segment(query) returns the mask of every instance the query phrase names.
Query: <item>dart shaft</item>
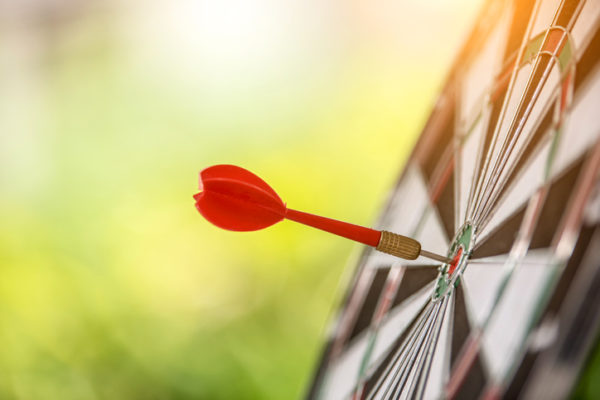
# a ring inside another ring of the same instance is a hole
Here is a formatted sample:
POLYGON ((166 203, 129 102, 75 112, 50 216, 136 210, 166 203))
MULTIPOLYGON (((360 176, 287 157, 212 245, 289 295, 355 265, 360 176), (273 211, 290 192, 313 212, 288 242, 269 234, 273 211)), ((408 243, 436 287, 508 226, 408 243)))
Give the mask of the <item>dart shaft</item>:
POLYGON ((442 262, 451 262, 447 258, 421 249, 421 245, 417 240, 401 235, 386 231, 380 231, 312 214, 287 208, 285 218, 359 242, 374 247, 379 251, 387 253, 404 259, 413 260, 421 255, 442 262))
POLYGON ((421 256, 429 258, 441 262, 450 264, 453 260, 449 258, 434 253, 421 249, 420 254, 421 256))
POLYGON ((374 247, 378 245, 381 235, 380 231, 320 216, 291 209, 287 208, 285 218, 291 220, 350 239, 374 247))

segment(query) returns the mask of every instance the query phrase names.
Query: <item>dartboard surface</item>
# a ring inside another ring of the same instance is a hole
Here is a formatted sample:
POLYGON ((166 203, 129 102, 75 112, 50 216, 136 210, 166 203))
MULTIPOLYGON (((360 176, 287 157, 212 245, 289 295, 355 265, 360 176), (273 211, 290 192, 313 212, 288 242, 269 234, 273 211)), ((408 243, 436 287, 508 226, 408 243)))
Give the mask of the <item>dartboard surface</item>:
POLYGON ((335 322, 308 397, 323 399, 462 398, 564 398, 570 393, 597 331, 600 285, 600 1, 532 1, 489 1, 482 9, 471 34, 457 58, 445 86, 378 223, 378 228, 414 237, 430 250, 450 257, 453 263, 437 264, 424 258, 408 262, 368 249, 363 253, 335 322))

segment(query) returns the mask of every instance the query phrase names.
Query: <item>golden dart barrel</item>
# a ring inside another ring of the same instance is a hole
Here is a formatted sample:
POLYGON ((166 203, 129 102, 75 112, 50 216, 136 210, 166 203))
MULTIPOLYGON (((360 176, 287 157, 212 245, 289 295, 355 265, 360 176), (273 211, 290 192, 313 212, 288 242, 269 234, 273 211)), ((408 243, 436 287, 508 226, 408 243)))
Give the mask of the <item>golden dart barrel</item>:
POLYGON ((379 251, 387 253, 404 259, 413 260, 419 256, 421 251, 421 246, 419 242, 411 238, 401 235, 386 231, 381 231, 381 237, 379 243, 376 248, 379 251))

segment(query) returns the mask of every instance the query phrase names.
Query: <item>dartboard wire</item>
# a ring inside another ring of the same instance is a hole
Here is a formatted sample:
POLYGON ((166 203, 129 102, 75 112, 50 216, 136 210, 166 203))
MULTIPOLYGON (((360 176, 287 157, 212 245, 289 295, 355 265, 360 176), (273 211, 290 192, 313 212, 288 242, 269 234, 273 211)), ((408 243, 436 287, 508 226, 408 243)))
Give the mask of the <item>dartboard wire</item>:
MULTIPOLYGON (((469 261, 469 265, 498 265, 498 261, 488 260, 486 258, 483 258, 479 259, 470 259, 469 261)), ((547 265, 547 262, 537 262, 533 261, 521 260, 519 263, 520 266, 534 266, 547 265)))
MULTIPOLYGON (((519 135, 516 131, 511 134, 516 121, 515 119, 523 105, 525 94, 532 83, 533 73, 530 74, 526 85, 526 89, 521 96, 515 115, 512 120, 506 135, 492 171, 489 175, 490 180, 486 180, 487 168, 487 161, 486 164, 486 170, 478 186, 478 199, 485 199, 484 207, 487 206, 491 194, 487 193, 480 195, 482 183, 485 180, 485 186, 484 191, 488 191, 488 187, 491 181, 493 184, 492 191, 493 191, 498 178, 502 174, 496 171, 499 166, 503 169, 506 163, 504 159, 510 155, 510 149, 506 151, 507 140, 514 138, 509 142, 510 147, 514 146, 519 135)), ((533 96, 529 103, 527 108, 517 127, 518 130, 523 128, 542 88, 547 76, 552 69, 552 63, 549 63, 543 76, 537 86, 533 96)), ((523 41, 519 58, 520 61, 523 56, 523 50, 531 41, 530 34, 531 26, 536 17, 540 2, 536 3, 536 9, 529 22, 528 32, 525 36, 527 39, 523 41)), ((507 105, 513 89, 515 78, 517 74, 513 72, 509 93, 504 102, 499 121, 503 121, 506 113, 507 105)), ((496 132, 493 137, 493 143, 488 150, 492 158, 496 145, 497 139, 502 123, 496 125, 496 132)), ((570 29, 582 8, 582 4, 579 4, 568 24, 566 29, 570 29)), ((540 50, 546 44, 548 36, 554 25, 554 22, 544 33, 540 50)), ((558 51, 562 51, 562 43, 566 37, 564 33, 555 49, 554 54, 558 51)), ((563 0, 555 12, 553 20, 555 22, 564 4, 563 0)), ((532 72, 538 67, 540 59, 540 54, 538 51, 532 72)), ((482 205, 478 201, 475 214, 477 214, 482 205)), ((476 221, 479 217, 472 217, 476 221)))
POLYGON ((492 304, 486 311, 479 329, 483 331, 487 328, 492 317, 504 294, 509 282, 513 275, 516 268, 521 265, 520 262, 526 255, 545 200, 547 196, 548 188, 548 184, 546 184, 536 191, 536 192, 530 199, 525 212, 523 219, 513 246, 508 254, 508 258, 504 264, 500 283, 494 294, 492 304))
MULTIPOLYGON (((488 212, 490 207, 497 201, 496 195, 498 195, 496 188, 500 177, 506 177, 504 171, 508 163, 508 158, 512 155, 513 149, 520 137, 520 134, 531 113, 531 111, 537 100, 546 81, 554 66, 553 62, 550 62, 537 85, 531 100, 525 109, 524 114, 515 130, 513 130, 515 119, 513 118, 491 173, 490 174, 490 179, 486 181, 483 193, 480 197, 481 201, 479 202, 473 217, 474 223, 479 226, 484 215, 488 212)), ((536 65, 532 71, 538 66, 542 55, 538 54, 536 61, 536 65)), ((519 106, 515 114, 518 114, 525 95, 522 95, 519 106)), ((529 134, 526 138, 527 143, 531 140, 531 136, 529 134)), ((528 92, 530 82, 529 81, 524 92, 528 92)), ((509 174, 514 168, 514 164, 509 167, 509 174)), ((533 73, 528 77, 531 79, 533 73)), ((543 114, 537 116, 541 118, 543 114)))
MULTIPOLYGON (((454 291, 443 300, 444 302, 440 318, 438 318, 437 325, 434 332, 434 336, 432 338, 432 344, 429 345, 427 355, 424 366, 418 367, 421 375, 418 383, 416 395, 413 397, 416 399, 422 399, 424 392, 426 383, 428 379, 432 364, 439 341, 440 334, 445 320, 447 318, 451 320, 451 313, 448 317, 447 313, 448 304, 452 308, 454 296, 454 291)), ((412 396, 413 390, 409 391, 409 396, 412 396)), ((416 381, 413 381, 412 387, 416 381)), ((451 321, 447 322, 451 324, 451 321)))
MULTIPOLYGON (((512 186, 516 185, 520 177, 526 172, 527 168, 543 148, 546 142, 551 141, 550 150, 547 160, 543 178, 545 183, 552 179, 551 175, 552 163, 556 149, 561 136, 562 125, 568 104, 571 101, 569 93, 571 93, 573 80, 570 78, 574 73, 572 68, 550 96, 551 100, 543 111, 538 117, 534 124, 537 130, 541 121, 550 108, 554 107, 555 111, 552 125, 549 130, 540 141, 536 150, 524 164, 512 183, 503 194, 502 190, 494 196, 494 200, 486 213, 482 216, 478 222, 478 226, 480 230, 484 229, 493 217, 495 211, 508 196, 508 192, 512 186)), ((508 170, 501 182, 500 187, 505 188, 507 183, 516 165, 523 155, 525 148, 533 137, 530 136, 519 154, 518 154, 516 163, 508 170)), ((486 240, 482 236, 480 244, 486 240)), ((492 233, 491 231, 486 237, 492 233)))
POLYGON ((483 334, 488 327, 493 315, 503 296, 515 269, 520 266, 520 262, 526 254, 538 219, 548 190, 548 186, 542 186, 529 201, 517 238, 513 247, 508 254, 508 258, 503 266, 502 276, 499 284, 494 294, 492 303, 485 312, 482 321, 474 329, 465 343, 456 361, 446 389, 447 397, 453 398, 461 384, 480 350, 482 344, 483 334))
POLYGON ((482 167, 485 139, 485 134, 489 128, 489 124, 491 116, 492 104, 497 93, 510 83, 510 79, 512 75, 512 70, 516 64, 517 52, 514 52, 505 63, 501 69, 499 76, 495 81, 491 88, 486 91, 481 102, 484 106, 482 111, 479 112, 478 116, 472 124, 461 142, 461 147, 468 139, 480 118, 482 118, 481 136, 477 151, 475 168, 469 188, 469 193, 465 210, 465 214, 464 218, 467 220, 473 206, 473 200, 476 184, 482 167))
MULTIPOLYGON (((479 177, 482 166, 485 141, 485 134, 488 130, 489 123, 491 118, 492 104, 499 95, 502 89, 508 86, 517 59, 518 51, 514 51, 503 64, 490 87, 485 90, 476 103, 478 112, 469 124, 465 134, 460 136, 460 149, 473 133, 473 131, 481 119, 483 126, 480 128, 481 132, 481 137, 479 141, 475 160, 476 160, 475 168, 472 176, 467 199, 464 218, 468 220, 473 204, 473 199, 477 182, 479 177)), ((463 221, 458 221, 456 226, 460 226, 463 221)), ((476 114, 472 110, 469 114, 476 114)), ((456 191, 460 194, 460 188, 456 191)), ((459 181, 460 177, 456 179, 459 181)))
POLYGON ((360 366, 356 382, 357 381, 354 398, 360 398, 364 389, 365 379, 365 373, 368 368, 371 356, 376 343, 379 329, 385 315, 390 308, 396 294, 398 288, 403 278, 406 267, 401 265, 398 269, 393 267, 389 270, 384 289, 380 297, 375 311, 372 317, 371 323, 367 335, 367 348, 363 355, 360 366))
POLYGON ((452 366, 452 370, 444 390, 446 399, 450 400, 454 399, 459 389, 462 385, 468 374, 479 353, 479 348, 482 336, 482 332, 479 329, 475 328, 466 339, 457 357, 455 362, 452 366))
MULTIPOLYGON (((485 139, 486 132, 488 132, 493 102, 497 99, 503 89, 510 84, 514 69, 518 67, 517 61, 518 51, 514 51, 507 59, 503 65, 492 86, 483 94, 481 103, 484 104, 484 109, 479 114, 478 119, 483 113, 483 125, 481 128, 481 136, 479 143, 476 159, 476 164, 469 188, 469 193, 465 210, 465 220, 470 220, 470 216, 474 205, 474 197, 478 181, 481 175, 482 162, 484 161, 485 139)), ((478 120, 476 119, 461 144, 464 144, 478 120)))
POLYGON ((436 309, 436 307, 433 303, 427 316, 424 320, 419 330, 415 331, 410 340, 405 339, 406 345, 393 366, 393 374, 387 376, 390 378, 383 394, 384 399, 390 390, 394 391, 395 385, 394 383, 401 379, 402 375, 406 369, 406 364, 419 348, 422 341, 422 336, 430 329, 430 325, 436 309))
POLYGON ((484 89, 472 106, 470 110, 466 113, 467 117, 462 121, 457 119, 457 137, 461 143, 469 137, 473 129, 481 117, 486 105, 489 105, 490 99, 494 98, 498 91, 508 85, 510 79, 512 68, 514 68, 514 64, 517 53, 515 50, 502 64, 499 69, 499 72, 495 74, 490 85, 484 89))
MULTIPOLYGON (((496 151, 496 144, 500 136, 500 132, 506 111, 508 108, 508 103, 511 95, 507 95, 503 106, 502 117, 498 119, 498 122, 495 128, 493 143, 490 147, 488 151, 490 163, 495 162, 488 177, 487 171, 489 164, 486 164, 486 169, 482 178, 481 188, 478 195, 475 209, 471 219, 476 226, 482 209, 486 206, 489 200, 488 185, 493 181, 496 176, 495 172, 502 157, 503 152, 506 146, 506 142, 509 138, 515 122, 515 118, 522 106, 525 98, 525 94, 527 93, 533 78, 534 73, 531 73, 526 84, 525 89, 521 95, 519 101, 515 114, 511 122, 501 145, 498 150, 499 151, 494 160, 494 154, 496 151)), ((539 66, 540 59, 539 53, 534 62, 532 72, 539 66)), ((530 104, 534 103, 536 95, 542 90, 537 90, 540 87, 539 85, 534 93, 533 99, 530 104)), ((531 109, 527 107, 524 114, 523 119, 529 117, 527 112, 531 109)), ((516 77, 519 73, 515 71, 513 76, 516 77)), ((541 80, 543 81, 546 75, 545 73, 541 80)), ((518 135, 513 136, 518 138, 518 135)))
MULTIPOLYGON (((429 366, 425 366, 427 361, 429 361, 431 352, 436 346, 441 324, 444 318, 447 301, 447 297, 443 299, 442 303, 436 312, 436 316, 432 321, 432 325, 426 334, 425 341, 422 346, 413 365, 411 374, 407 374, 408 379, 409 377, 414 374, 413 379, 409 379, 405 382, 404 386, 409 383, 408 389, 405 392, 407 398, 413 398, 414 393, 417 388, 417 384, 422 378, 428 376, 429 366)), ((393 397, 398 398, 401 392, 399 390, 398 395, 393 397)))
MULTIPOLYGON (((500 155, 501 155, 507 140, 511 135, 509 134, 515 122, 514 116, 513 118, 499 151, 498 157, 494 160, 494 155, 500 135, 500 130, 508 109, 508 105, 513 92, 516 79, 522 63, 524 53, 531 40, 531 30, 536 18, 542 1, 538 0, 533 13, 529 20, 528 27, 520 48, 518 59, 512 72, 511 80, 507 94, 504 99, 500 114, 492 138, 492 142, 489 146, 483 173, 480 177, 477 187, 476 201, 475 209, 469 219, 475 221, 481 207, 481 200, 486 199, 485 191, 489 183, 489 179, 494 177, 493 171, 488 175, 488 168, 491 162, 495 161, 494 170, 498 164, 500 155)), ((526 83, 526 89, 521 95, 516 110, 521 110, 526 93, 532 82, 533 74, 530 74, 526 83)), ((535 71, 539 63, 540 58, 538 53, 534 61, 532 71, 535 71)), ((555 12, 553 22, 557 17, 564 4, 563 0, 555 12)), ((549 28, 544 33, 541 43, 545 43, 549 33, 549 28)))
MULTIPOLYGON (((558 138, 559 129, 555 124, 544 134, 536 148, 528 159, 524 161, 521 169, 517 173, 513 181, 507 186, 508 181, 515 168, 517 163, 510 168, 507 174, 502 178, 501 185, 507 191, 501 191, 493 196, 493 201, 487 212, 480 217, 477 221, 477 225, 480 232, 483 232, 492 218, 496 209, 501 206, 504 201, 507 201, 511 188, 515 186, 526 172, 540 152, 544 150, 546 143, 550 141, 554 141, 557 136, 558 138)), ((474 249, 485 242, 487 238, 493 233, 493 231, 484 236, 480 237, 477 244, 474 249)), ((548 110, 545 110, 539 117, 535 124, 537 127, 548 110)), ((523 155, 525 149, 524 147, 518 156, 517 162, 518 162, 523 155)), ((545 181, 548 177, 547 168, 542 177, 545 181)), ((552 94, 553 99, 557 94, 552 94)), ((553 105, 549 103, 549 109, 553 105)), ((531 137, 526 144, 527 145, 531 139, 531 137)))
MULTIPOLYGON (((511 76, 506 95, 505 95, 498 119, 498 121, 502 121, 506 110, 508 101, 512 93, 515 84, 517 72, 527 44, 529 40, 525 39, 521 43, 516 61, 512 69, 511 76)), ((484 158, 483 168, 479 171, 480 173, 477 178, 477 182, 472 199, 472 203, 475 208, 478 204, 479 194, 487 173, 488 166, 491 161, 491 154, 488 153, 495 147, 496 140, 499 138, 496 129, 492 136, 488 152, 484 158)), ((524 38, 529 38, 535 20, 541 4, 541 0, 537 0, 527 26, 524 38)), ((466 220, 471 221, 474 211, 471 206, 468 208, 472 211, 467 216, 466 220)))
MULTIPOLYGON (((330 359, 332 363, 341 353, 348 338, 351 333, 361 305, 366 297, 370 284, 374 278, 375 272, 378 268, 361 268, 356 279, 356 284, 347 306, 340 316, 335 331, 330 359)), ((422 212, 417 224, 411 233, 413 237, 418 236, 424 227, 427 215, 433 210, 433 205, 430 204, 423 208, 422 212)), ((387 205, 388 212, 394 200, 394 195, 391 195, 387 205)))
MULTIPOLYGON (((504 280, 497 291, 492 307, 488 309, 486 318, 481 326, 477 327, 474 334, 468 339, 459 356, 458 362, 458 366, 453 369, 453 375, 450 379, 447 389, 448 397, 451 398, 455 395, 461 382, 466 376, 466 374, 480 349, 483 333, 487 327, 507 285, 510 275, 505 275, 504 280)), ((509 257, 509 261, 505 265, 505 271, 507 266, 513 269, 517 266, 522 266, 534 263, 529 263, 523 262, 522 256, 526 254, 531 235, 536 225, 535 220, 538 219, 546 196, 549 189, 549 184, 544 187, 540 188, 536 194, 530 201, 528 208, 528 215, 526 215, 519 233, 521 237, 517 239, 512 253, 513 257, 509 257), (521 260, 516 263, 510 262, 510 258, 517 260, 521 255, 521 260), (535 214, 539 214, 536 218, 532 218, 535 214)), ((572 210, 583 209, 580 205, 586 202, 580 200, 578 206, 567 208, 572 210)), ((596 150, 598 159, 600 159, 600 140, 596 150)), ((562 256, 565 263, 570 252, 562 256)), ((570 231, 575 231, 577 224, 570 224, 576 226, 570 231)), ((567 217, 562 220, 568 220, 567 217)), ((472 262, 478 262, 476 259, 472 262)), ((547 261, 544 265, 548 265, 547 261)), ((557 245, 552 246, 557 248, 557 245)))
MULTIPOLYGON (((512 149, 515 145, 543 88, 554 66, 553 60, 560 66, 560 62, 557 57, 557 53, 562 52, 565 43, 570 37, 568 33, 577 19, 585 2, 579 3, 565 28, 556 26, 557 17, 564 4, 564 0, 556 12, 552 23, 550 27, 546 29, 541 45, 540 50, 536 57, 534 68, 529 76, 525 91, 523 92, 514 116, 511 122, 497 160, 490 176, 492 180, 487 182, 486 188, 491 182, 492 186, 484 196, 485 202, 483 208, 488 207, 489 201, 496 186, 498 180, 507 164, 507 159, 512 152, 512 149), (512 131, 516 123, 516 117, 524 104, 524 97, 531 86, 534 73, 539 65, 541 58, 544 53, 548 54, 552 57, 545 69, 543 75, 537 84, 531 99, 528 103, 523 115, 513 133, 512 131), (544 46, 546 46, 550 33, 555 28, 559 28, 563 31, 559 41, 554 48, 552 52, 544 51, 544 46), (496 170, 500 167, 500 171, 496 170)), ((501 125, 497 125, 499 130, 501 125)), ((476 217, 475 220, 480 219, 476 217)))
POLYGON ((355 322, 358 316, 360 308, 369 290, 371 283, 375 276, 376 270, 371 268, 361 268, 358 274, 355 285, 346 308, 340 315, 335 331, 329 363, 332 363, 341 353, 345 343, 350 335, 355 322))
POLYGON ((435 205, 442 191, 445 187, 454 166, 454 155, 455 147, 454 140, 451 140, 451 145, 448 145, 444 151, 432 174, 428 189, 431 203, 435 205))
POLYGON ((423 342, 423 335, 429 330, 432 321, 438 308, 438 305, 433 305, 430 312, 421 328, 412 338, 398 359, 395 364, 394 373, 391 377, 391 381, 387 386, 383 394, 383 398, 388 398, 392 396, 398 386, 403 379, 405 372, 410 371, 410 367, 407 364, 413 360, 421 346, 423 342), (390 390, 392 390, 392 394, 388 395, 390 390))
POLYGON ((411 329, 408 335, 402 342, 400 346, 380 376, 368 395, 368 399, 372 399, 373 395, 378 392, 383 384, 387 379, 394 368, 399 359, 415 336, 422 330, 434 306, 429 302, 420 313, 418 319, 411 329))
MULTIPOLYGON (((504 171, 507 167, 508 159, 512 154, 514 147, 518 141, 521 133, 528 120, 530 115, 549 76, 555 66, 561 64, 557 62, 556 51, 562 51, 562 44, 567 35, 563 34, 554 52, 550 53, 551 58, 547 65, 541 78, 537 84, 534 92, 517 127, 511 132, 516 121, 515 119, 523 101, 523 97, 521 98, 519 106, 507 133, 505 141, 491 175, 492 179, 487 183, 483 198, 485 199, 479 215, 474 218, 477 225, 483 219, 493 205, 496 199, 495 193, 498 195, 497 185, 500 178, 508 179, 510 172, 514 169, 514 165, 509 166, 509 172, 504 175, 504 171), (505 144, 509 148, 504 148, 505 144), (487 188, 491 183, 491 188, 487 188)), ((532 71, 530 78, 531 79, 536 68, 543 56, 550 52, 540 51, 536 57, 536 66, 532 71)), ((533 135, 527 135, 525 146, 531 139, 533 135)), ((529 89, 530 82, 529 81, 524 92, 527 93, 529 89)), ((550 99, 554 97, 554 92, 550 99)), ((558 88, 562 87, 559 84, 558 88)))
POLYGON ((557 253, 560 258, 565 258, 569 257, 574 248, 586 203, 589 197, 593 187, 595 179, 600 175, 600 139, 598 139, 593 148, 589 157, 585 171, 580 179, 582 181, 577 185, 583 188, 575 192, 579 194, 572 200, 572 205, 566 209, 572 210, 562 220, 559 226, 558 233, 553 241, 553 247, 557 249, 557 253))
MULTIPOLYGON (((461 220, 460 222, 461 214, 460 210, 462 202, 460 198, 461 190, 461 182, 462 158, 460 153, 462 146, 462 140, 459 138, 454 138, 453 141, 456 155, 454 165, 454 180, 453 184, 454 208, 454 219, 453 223, 455 228, 461 226, 461 220)), ((456 132, 460 132, 457 129, 456 132)))
MULTIPOLYGON (((477 212, 474 217, 474 222, 478 227, 482 218, 487 212, 491 202, 497 197, 494 196, 499 178, 502 175, 507 163, 521 132, 542 89, 554 65, 550 62, 537 86, 532 99, 525 110, 524 115, 513 133, 511 132, 514 125, 515 120, 512 121, 495 164, 490 175, 490 179, 486 183, 482 197, 482 201, 479 204, 477 212)), ((525 93, 529 87, 528 83, 525 93)), ((524 95, 520 102, 523 101, 524 95)))
MULTIPOLYGON (((561 221, 561 226, 554 238, 552 246, 554 253, 553 262, 549 265, 552 271, 546 278, 541 294, 537 300, 535 309, 526 328, 524 337, 528 337, 534 329, 538 321, 542 316, 546 305, 550 299, 574 249, 577 241, 577 237, 583 222, 583 215, 585 206, 589 199, 595 182, 600 178, 600 141, 599 139, 592 149, 586 161, 582 172, 575 183, 574 190, 575 195, 571 198, 561 221)), ((488 387, 490 391, 505 387, 518 368, 518 359, 515 358, 506 373, 500 377, 493 377, 488 387)), ((524 355, 528 344, 526 340, 521 342, 517 354, 524 355)))
MULTIPOLYGON (((402 344, 413 334, 412 330, 417 326, 425 311, 426 307, 428 307, 430 303, 430 295, 434 287, 435 282, 433 281, 424 286, 407 298, 399 305, 393 308, 399 313, 403 313, 406 308, 407 307, 418 303, 418 308, 414 316, 410 317, 410 320, 405 327, 400 329, 397 333, 395 340, 396 343, 400 343, 398 337, 404 334, 407 327, 411 327, 406 336, 407 337, 402 339, 402 344), (422 299, 423 295, 428 295, 422 299)), ((364 372, 363 378, 365 386, 371 375, 375 373, 377 368, 384 364, 389 365, 391 361, 386 363, 386 353, 377 355, 379 356, 371 362, 371 358, 369 358, 367 367, 364 372)))
MULTIPOLYGON (((462 383, 470 366, 474 361, 479 350, 482 333, 482 329, 476 329, 469 339, 467 340, 466 344, 461 351, 459 359, 457 361, 458 367, 453 366, 453 375, 449 381, 446 392, 449 398, 453 398, 456 394, 458 389, 462 383)), ((485 328, 490 319, 489 316, 493 313, 489 313, 483 328, 485 328)), ((531 28, 531 21, 535 19, 533 18, 529 21, 530 26, 528 32, 531 28)), ((536 13, 539 6, 539 1, 536 6, 536 13)), ((540 209, 539 204, 534 207, 540 209)), ((538 199, 537 203, 542 195, 539 195, 538 199)), ((503 287, 499 291, 504 292, 503 287)), ((530 206, 532 204, 530 200, 530 206)), ((505 287, 507 285, 501 285, 505 287)), ((522 244, 520 247, 523 248, 522 244)))
MULTIPOLYGON (((378 300, 378 305, 371 321, 371 325, 369 331, 369 347, 362 357, 357 384, 357 389, 362 390, 360 385, 364 385, 366 371, 369 367, 371 356, 376 342, 379 329, 384 316, 389 311, 391 302, 384 302, 385 290, 378 300)), ((390 290, 390 297, 395 295, 404 277, 404 273, 408 267, 404 264, 398 263, 390 268, 388 275, 388 279, 393 275, 392 270, 399 269, 397 273, 399 275, 395 280, 394 286, 390 290)), ((417 224, 410 234, 415 237, 420 233, 424 226, 425 219, 432 208, 429 204, 428 206, 424 208, 417 224)), ((436 264, 431 266, 432 268, 440 266, 436 264)), ((388 285, 386 280, 386 286, 388 285)), ((409 299, 404 300, 408 301, 409 299)))
POLYGON ((410 382, 407 393, 407 398, 412 398, 412 396, 417 387, 417 383, 428 373, 428 367, 424 367, 429 360, 433 348, 434 351, 437 343, 437 339, 439 335, 439 330, 441 326, 441 322, 443 321, 447 304, 447 296, 442 301, 440 307, 436 311, 436 315, 432 322, 432 327, 426 334, 425 342, 423 343, 423 347, 421 351, 419 351, 416 360, 416 365, 411 369, 414 371, 415 375, 410 382))
MULTIPOLYGON (((533 131, 537 130, 542 120, 551 107, 554 107, 555 111, 552 125, 549 130, 552 141, 543 178, 546 181, 551 179, 551 164, 561 136, 562 127, 568 110, 573 101, 573 97, 575 72, 575 58, 572 58, 563 70, 561 79, 549 97, 551 100, 547 102, 545 109, 539 114, 535 122, 533 131)), ((503 192, 501 190, 495 197, 494 201, 484 216, 482 216, 478 226, 483 230, 492 217, 495 210, 505 198, 500 198, 503 192)), ((530 135, 517 157, 517 161, 509 169, 502 180, 500 187, 504 188, 516 165, 522 157, 526 147, 532 138, 530 135)), ((519 178, 526 170, 531 161, 524 163, 522 170, 518 172, 512 185, 516 184, 519 178)), ((545 141, 551 139, 544 136, 538 146, 538 152, 542 147, 545 141)), ((535 157, 535 153, 530 158, 532 161, 535 157)), ((480 244, 485 241, 481 239, 480 244)))
POLYGON ((441 302, 437 302, 434 306, 433 312, 428 319, 425 329, 417 338, 417 341, 409 349, 407 356, 402 359, 398 367, 398 371, 400 371, 400 375, 398 376, 394 385, 390 399, 394 399, 398 398, 407 382, 408 378, 414 373, 418 373, 418 370, 414 366, 417 360, 422 354, 424 348, 431 334, 441 306, 441 302))
POLYGON ((465 135, 459 135, 459 139, 463 140, 467 138, 481 116, 483 107, 480 105, 489 105, 490 101, 487 99, 493 100, 497 98, 500 91, 509 84, 512 72, 515 67, 516 61, 518 54, 518 50, 515 50, 503 61, 488 87, 484 88, 478 98, 471 107, 466 114, 470 117, 463 119, 468 122, 460 121, 458 132, 466 131, 465 135))
POLYGON ((400 348, 396 352, 375 384, 368 395, 366 400, 371 400, 375 394, 379 391, 382 385, 388 378, 398 360, 414 337, 417 333, 421 331, 433 308, 433 304, 429 302, 420 313, 417 321, 412 328, 407 337, 402 342, 400 348))

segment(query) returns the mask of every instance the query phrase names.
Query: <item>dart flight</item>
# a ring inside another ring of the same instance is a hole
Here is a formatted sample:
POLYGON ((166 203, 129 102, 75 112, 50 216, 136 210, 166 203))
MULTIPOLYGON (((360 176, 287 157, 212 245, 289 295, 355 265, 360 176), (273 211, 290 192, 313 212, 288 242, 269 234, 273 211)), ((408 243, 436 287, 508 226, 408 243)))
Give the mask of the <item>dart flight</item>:
POLYGON ((415 259, 420 255, 445 263, 451 262, 448 258, 422 250, 419 242, 411 238, 385 231, 380 231, 287 208, 285 204, 274 190, 263 180, 251 172, 238 166, 222 164, 209 167, 200 172, 199 186, 200 192, 193 196, 196 201, 196 208, 208 221, 221 228, 232 231, 254 231, 268 227, 284 219, 288 219, 356 241, 373 247, 380 251, 409 260, 415 259))

